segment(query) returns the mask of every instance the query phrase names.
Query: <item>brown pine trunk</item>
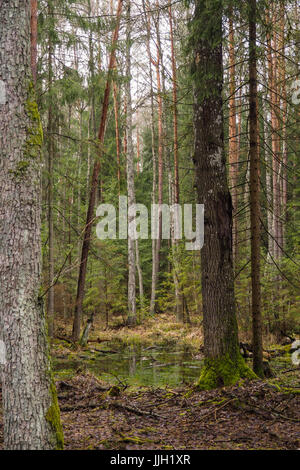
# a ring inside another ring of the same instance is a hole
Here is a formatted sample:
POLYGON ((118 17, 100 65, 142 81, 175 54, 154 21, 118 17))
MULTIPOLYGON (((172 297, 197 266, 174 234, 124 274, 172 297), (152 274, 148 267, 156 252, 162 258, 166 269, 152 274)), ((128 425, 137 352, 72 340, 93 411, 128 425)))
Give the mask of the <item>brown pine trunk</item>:
MULTIPOLYGON (((172 86, 173 108, 173 141, 174 163, 174 188, 173 192, 174 194, 172 203, 179 204, 179 179, 178 156, 178 119, 177 96, 177 70, 174 44, 173 23, 171 0, 169 0, 169 24, 170 30, 171 50, 172 72, 172 86)), ((173 269, 174 273, 173 277, 175 289, 176 315, 177 321, 182 322, 184 321, 183 303, 183 298, 180 287, 179 272, 179 256, 178 243, 174 236, 174 222, 173 224, 171 238, 173 254, 173 269)))
POLYGON ((96 195, 98 184, 105 132, 111 84, 111 74, 115 64, 115 52, 116 44, 118 39, 121 13, 122 10, 123 0, 119 0, 116 15, 116 25, 113 37, 108 71, 108 75, 103 102, 101 119, 98 137, 99 142, 98 153, 96 160, 94 164, 88 208, 81 255, 81 261, 78 280, 76 300, 74 315, 73 329, 72 336, 74 342, 78 341, 80 337, 80 332, 83 300, 88 256, 89 254, 92 227, 94 219, 94 212, 96 195))
MULTIPOLYGON (((274 235, 274 227, 273 204, 273 181, 272 177, 273 163, 273 151, 275 150, 274 145, 273 127, 274 121, 273 116, 274 112, 273 99, 273 60, 272 51, 271 34, 268 30, 267 35, 267 53, 268 75, 269 102, 270 104, 271 120, 270 137, 272 154, 267 158, 266 179, 267 186, 268 210, 268 250, 271 257, 274 257, 275 248, 274 235)), ((266 15, 266 22, 269 28, 271 24, 271 18, 272 14, 269 8, 266 15)))
MULTIPOLYGON (((230 88, 229 111, 229 165, 230 163, 229 171, 232 200, 234 214, 238 212, 238 190, 237 186, 238 178, 238 170, 239 152, 236 117, 237 110, 236 101, 236 77, 235 62, 236 60, 234 47, 235 43, 234 38, 234 31, 232 15, 232 11, 231 9, 229 20, 229 60, 230 88)), ((235 215, 233 218, 233 260, 236 261, 238 244, 238 219, 235 215)))
POLYGON ((258 148, 258 120, 257 97, 257 65, 256 42, 256 23, 257 13, 256 0, 249 0, 249 80, 250 84, 249 95, 249 104, 250 108, 249 121, 250 145, 250 197, 251 231, 251 270, 252 292, 252 314, 253 336, 253 368, 255 373, 260 377, 264 376, 263 368, 262 329, 261 303, 260 280, 260 182, 259 178, 260 170, 260 166, 258 148))
POLYGON ((118 104, 118 93, 117 86, 115 82, 113 82, 113 96, 114 104, 115 124, 115 135, 116 143, 117 163, 117 170, 118 188, 118 192, 120 196, 120 185, 121 181, 120 166, 120 136, 119 125, 118 104))
MULTIPOLYGON (((272 58, 272 78, 271 101, 271 107, 272 139, 273 169, 273 173, 272 177, 273 181, 273 226, 274 248, 274 256, 277 260, 279 257, 279 249, 278 242, 280 230, 279 220, 280 214, 280 191, 279 170, 280 150, 279 127, 279 110, 280 102, 278 86, 278 57, 277 53, 278 43, 278 37, 275 30, 273 33, 273 39, 271 43, 273 51, 272 58)), ((272 23, 277 21, 277 16, 274 11, 272 19, 272 23)))

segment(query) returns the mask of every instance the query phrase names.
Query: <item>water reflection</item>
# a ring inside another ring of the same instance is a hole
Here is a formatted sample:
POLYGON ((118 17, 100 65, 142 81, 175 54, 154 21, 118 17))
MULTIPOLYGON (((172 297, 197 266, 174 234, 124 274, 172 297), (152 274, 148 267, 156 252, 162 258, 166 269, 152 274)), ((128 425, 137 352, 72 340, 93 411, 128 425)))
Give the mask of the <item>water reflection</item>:
POLYGON ((191 352, 187 349, 171 349, 168 347, 150 347, 146 348, 140 346, 132 345, 117 351, 115 354, 97 351, 92 355, 75 360, 70 360, 64 359, 54 360, 54 366, 56 370, 72 369, 76 370, 79 366, 83 366, 104 380, 114 383, 119 379, 126 382, 130 385, 149 386, 175 386, 192 383, 199 377, 202 361, 194 358, 191 352))

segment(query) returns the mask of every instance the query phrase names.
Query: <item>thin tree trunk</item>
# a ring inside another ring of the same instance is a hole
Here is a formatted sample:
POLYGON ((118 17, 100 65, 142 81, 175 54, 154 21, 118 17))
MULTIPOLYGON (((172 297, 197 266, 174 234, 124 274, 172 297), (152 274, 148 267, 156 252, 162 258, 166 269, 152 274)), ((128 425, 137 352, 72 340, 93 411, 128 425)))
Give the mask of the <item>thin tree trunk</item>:
POLYGON ((74 315, 73 329, 72 336, 74 342, 79 341, 80 333, 82 310, 87 264, 91 238, 91 234, 94 217, 95 199, 98 186, 101 159, 102 155, 108 108, 111 83, 111 74, 115 64, 115 50, 118 38, 121 12, 122 10, 123 0, 119 0, 117 9, 115 30, 113 36, 108 72, 108 76, 104 96, 101 119, 98 137, 99 143, 98 154, 94 164, 88 208, 81 255, 81 261, 78 280, 76 300, 74 315))
MULTIPOLYGON (((168 7, 171 47, 172 77, 172 86, 173 108, 173 141, 174 163, 174 189, 173 191, 174 195, 173 200, 175 204, 179 204, 179 180, 178 157, 178 120, 177 97, 177 70, 174 43, 173 24, 171 0, 169 0, 169 9, 168 7)), ((183 297, 181 293, 179 277, 179 267, 180 269, 179 256, 178 243, 174 236, 174 223, 173 223, 171 239, 173 255, 173 267, 174 275, 173 277, 175 289, 176 317, 178 322, 182 322, 184 318, 183 309, 183 297)))
POLYGON ((2 398, 4 425, 4 448, 11 450, 43 450, 63 447, 63 437, 55 386, 52 376, 43 299, 40 297, 41 275, 41 151, 43 137, 41 123, 36 102, 31 70, 30 51, 30 0, 0 0, 0 76, 5 86, 6 98, 5 103, 0 105, 0 223, 1 227, 0 250, 0 335, 2 398))
MULTIPOLYGON (((268 166, 266 170, 267 171, 266 180, 267 185, 268 205, 268 250, 271 257, 274 257, 275 248, 274 237, 274 226, 273 205, 273 182, 272 178, 273 160, 274 144, 273 125, 274 121, 273 114, 274 116, 273 101, 273 60, 272 55, 271 32, 267 30, 267 53, 268 75, 268 87, 270 96, 269 98, 271 118, 270 137, 271 143, 270 147, 272 150, 272 152, 267 159, 268 166)), ((269 28, 271 24, 271 12, 268 8, 266 16, 266 21, 269 28)))
MULTIPOLYGON (((159 36, 159 18, 158 16, 156 29, 157 37, 157 43, 156 47, 157 51, 157 58, 155 62, 152 58, 152 62, 156 69, 157 92, 158 110, 158 204, 160 208, 163 202, 163 107, 161 91, 161 85, 160 68, 161 60, 159 46, 160 39, 159 36)), ((155 261, 154 265, 155 271, 153 278, 153 286, 151 294, 150 311, 151 316, 155 313, 156 301, 156 293, 160 263, 160 255, 162 232, 162 214, 159 209, 158 216, 158 238, 155 245, 155 261)))
POLYGON ((115 134, 116 142, 117 162, 117 170, 118 188, 118 192, 120 196, 121 173, 120 172, 120 136, 119 127, 118 106, 118 93, 117 86, 115 82, 113 82, 113 96, 114 104, 115 124, 115 134))
MULTIPOLYGON (((126 22, 127 26, 126 31, 126 76, 127 78, 125 86, 126 101, 127 105, 126 124, 127 148, 127 181, 128 203, 128 207, 129 207, 135 204, 134 173, 134 157, 132 135, 132 115, 131 92, 131 29, 130 0, 127 0, 127 9, 126 22)), ((136 322, 136 272, 135 249, 135 241, 132 236, 128 232, 128 324, 133 326, 136 322)), ((128 225, 129 227, 133 220, 133 215, 128 214, 128 225)))
MULTIPOLYGON (((232 199, 234 213, 238 213, 238 190, 237 186, 238 176, 238 168, 239 154, 236 117, 237 108, 236 103, 236 78, 235 61, 236 63, 235 50, 234 29, 232 17, 233 13, 231 8, 229 20, 229 60, 230 88, 229 111, 229 160, 230 166, 229 170, 232 199)), ((236 262, 238 245, 238 219, 235 215, 233 218, 233 260, 236 262)))
MULTIPOLYGON (((151 110, 151 138, 152 160, 153 168, 152 195, 152 202, 153 206, 156 202, 157 184, 157 160, 155 148, 155 139, 154 116, 154 110, 153 87, 152 62, 152 58, 150 44, 151 32, 150 13, 146 10, 145 1, 143 0, 143 9, 146 23, 147 37, 147 50, 149 61, 149 70, 150 88, 151 110)), ((153 316, 155 309, 155 297, 157 278, 157 271, 158 273, 156 262, 157 262, 156 255, 156 247, 157 241, 153 237, 152 242, 152 269, 151 292, 150 311, 153 316)))
POLYGON ((143 276, 141 267, 140 262, 139 247, 138 240, 136 240, 135 243, 135 252, 136 264, 138 275, 139 287, 140 307, 140 311, 142 311, 144 306, 144 295, 143 280, 143 276))
MULTIPOLYGON (((53 108, 52 99, 50 99, 48 107, 47 147, 48 153, 48 283, 49 287, 47 301, 47 315, 49 336, 52 337, 54 332, 54 288, 53 284, 54 276, 54 232, 53 209, 53 168, 54 150, 53 127, 53 108)), ((49 93, 51 93, 53 81, 53 68, 52 64, 53 46, 51 36, 51 30, 48 37, 48 79, 49 93)), ((53 16, 53 8, 50 1, 48 4, 48 14, 50 18, 53 16)))
MULTIPOLYGON (((271 94, 272 138, 273 169, 273 226, 274 248, 274 256, 277 260, 279 257, 279 250, 278 243, 280 227, 279 228, 280 206, 280 185, 278 176, 279 172, 280 149, 279 132, 279 107, 280 103, 278 85, 278 54, 277 56, 278 38, 275 30, 273 33, 273 40, 271 43, 273 51, 272 58, 272 83, 271 94)), ((278 20, 275 11, 272 16, 272 22, 278 20)))
POLYGON ((253 336, 253 368, 255 373, 260 377, 264 377, 263 366, 262 331, 261 301, 260 280, 260 182, 259 178, 260 170, 260 166, 258 148, 258 132, 257 85, 257 64, 256 41, 256 27, 257 11, 256 0, 249 0, 249 79, 250 83, 249 96, 249 100, 250 112, 249 116, 250 136, 250 200, 251 234, 251 270, 252 292, 252 314, 253 336))

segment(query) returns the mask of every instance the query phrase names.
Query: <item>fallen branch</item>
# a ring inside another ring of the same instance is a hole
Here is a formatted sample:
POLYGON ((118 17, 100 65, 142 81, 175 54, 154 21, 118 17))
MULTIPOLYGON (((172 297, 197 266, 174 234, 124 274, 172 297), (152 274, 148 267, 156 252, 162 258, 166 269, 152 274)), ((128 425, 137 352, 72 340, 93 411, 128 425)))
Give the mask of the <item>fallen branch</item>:
POLYGON ((164 416, 158 415, 152 412, 145 411, 138 408, 127 405, 123 405, 122 403, 116 401, 111 403, 110 404, 109 406, 116 408, 120 410, 123 410, 131 412, 141 416, 147 416, 156 418, 161 419, 165 419, 164 416))

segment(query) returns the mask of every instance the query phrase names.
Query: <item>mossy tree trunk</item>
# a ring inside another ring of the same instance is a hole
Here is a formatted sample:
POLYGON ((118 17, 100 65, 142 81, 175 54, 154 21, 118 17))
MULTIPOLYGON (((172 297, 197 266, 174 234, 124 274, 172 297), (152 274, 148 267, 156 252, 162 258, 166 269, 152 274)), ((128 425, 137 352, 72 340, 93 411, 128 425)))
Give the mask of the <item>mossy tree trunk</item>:
POLYGON ((43 135, 32 82, 30 44, 30 0, 0 0, 0 76, 5 85, 6 97, 0 104, 0 223, 1 227, 0 248, 0 338, 5 351, 5 358, 1 356, 1 369, 4 427, 4 444, 6 449, 23 450, 58 449, 63 447, 63 437, 55 387, 52 376, 46 325, 43 304, 40 294, 41 272, 41 164, 40 153, 43 135))
POLYGON ((222 0, 216 0, 209 3, 204 0, 198 0, 195 5, 195 11, 191 26, 191 42, 193 46, 194 58, 192 68, 192 75, 194 87, 194 122, 195 142, 194 157, 198 202, 205 205, 204 245, 201 251, 204 345, 206 362, 198 384, 199 388, 211 388, 235 383, 242 377, 254 377, 253 373, 245 364, 239 352, 237 323, 235 309, 233 261, 232 256, 232 204, 227 182, 225 153, 224 149, 222 92, 223 82, 222 55, 222 0))

